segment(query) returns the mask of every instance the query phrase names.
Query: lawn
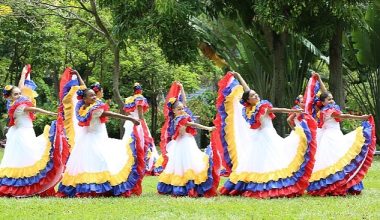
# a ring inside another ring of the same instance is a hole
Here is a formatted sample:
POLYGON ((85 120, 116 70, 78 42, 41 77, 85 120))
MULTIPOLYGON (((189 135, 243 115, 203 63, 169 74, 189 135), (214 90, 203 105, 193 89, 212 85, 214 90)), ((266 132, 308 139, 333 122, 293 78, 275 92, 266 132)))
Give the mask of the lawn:
MULTIPOLYGON (((275 218, 279 217, 287 219, 305 219, 312 218, 323 219, 327 218, 332 219, 380 219, 380 158, 376 158, 364 182, 366 188, 360 196, 330 197, 323 198, 306 196, 290 199, 273 199, 259 200, 247 198, 221 196, 209 199, 203 198, 175 198, 156 194, 157 177, 146 177, 143 182, 143 193, 140 197, 122 198, 83 198, 79 199, 41 198, 36 197, 19 199, 11 198, 0 198, 0 213, 1 219, 52 219, 119 219, 123 218, 129 219, 240 219, 275 218)), ((0 149, 0 158, 2 153, 0 149)))

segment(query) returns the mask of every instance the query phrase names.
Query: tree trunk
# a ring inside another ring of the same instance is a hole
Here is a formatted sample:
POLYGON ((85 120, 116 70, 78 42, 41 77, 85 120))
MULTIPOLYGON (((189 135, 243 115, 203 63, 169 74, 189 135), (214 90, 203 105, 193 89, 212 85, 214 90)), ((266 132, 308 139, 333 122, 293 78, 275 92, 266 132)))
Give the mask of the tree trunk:
POLYGON ((343 82, 342 61, 342 40, 343 28, 338 25, 335 29, 335 31, 329 43, 329 52, 330 60, 329 69, 330 73, 329 78, 329 91, 333 94, 335 102, 343 109, 345 108, 345 102, 343 82))
MULTIPOLYGON (((288 36, 288 33, 284 32, 279 34, 273 33, 273 56, 274 70, 271 91, 270 100, 275 107, 286 107, 285 105, 286 87, 285 89, 286 83, 285 71, 286 65, 286 44, 288 36)), ((282 136, 285 134, 286 128, 286 123, 285 119, 284 114, 276 114, 276 120, 274 121, 274 125, 277 130, 278 134, 282 136)))

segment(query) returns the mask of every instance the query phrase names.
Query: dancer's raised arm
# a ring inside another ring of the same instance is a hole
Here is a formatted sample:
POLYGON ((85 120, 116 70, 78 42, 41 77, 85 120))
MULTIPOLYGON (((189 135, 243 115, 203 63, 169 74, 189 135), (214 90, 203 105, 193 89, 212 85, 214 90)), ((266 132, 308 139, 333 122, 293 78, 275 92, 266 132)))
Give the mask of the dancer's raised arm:
POLYGON ((26 77, 26 75, 27 71, 28 73, 28 65, 25 65, 23 68, 22 73, 21 71, 21 75, 18 86, 21 90, 24 86, 26 77))
POLYGON ((76 70, 72 70, 72 73, 76 75, 80 84, 80 86, 85 86, 83 87, 87 88, 85 84, 78 71, 76 70))
POLYGON ((235 77, 240 83, 243 87, 244 91, 249 91, 251 90, 248 85, 242 77, 238 72, 233 72, 233 73, 235 77))
POLYGON ((313 72, 312 75, 315 76, 313 75, 317 76, 317 78, 320 84, 320 89, 322 93, 328 92, 328 90, 327 90, 325 85, 322 80, 319 74, 315 72, 313 72))

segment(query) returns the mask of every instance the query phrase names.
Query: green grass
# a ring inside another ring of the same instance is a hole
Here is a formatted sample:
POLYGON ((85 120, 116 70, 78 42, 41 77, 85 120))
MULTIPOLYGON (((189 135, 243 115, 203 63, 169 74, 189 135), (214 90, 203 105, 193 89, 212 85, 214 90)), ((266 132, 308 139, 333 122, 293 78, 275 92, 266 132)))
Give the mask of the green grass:
POLYGON ((323 198, 306 196, 290 199, 270 199, 260 200, 248 198, 219 196, 210 199, 202 198, 176 198, 168 196, 158 195, 156 191, 157 177, 145 177, 143 183, 143 193, 140 197, 122 198, 83 198, 79 199, 41 198, 36 197, 19 199, 13 198, 0 198, 0 219, 48 219, 120 219, 234 219, 250 219, 275 218, 279 217, 287 219, 326 219, 380 219, 380 158, 377 158, 364 182, 366 188, 360 196, 335 197, 327 197, 323 198))

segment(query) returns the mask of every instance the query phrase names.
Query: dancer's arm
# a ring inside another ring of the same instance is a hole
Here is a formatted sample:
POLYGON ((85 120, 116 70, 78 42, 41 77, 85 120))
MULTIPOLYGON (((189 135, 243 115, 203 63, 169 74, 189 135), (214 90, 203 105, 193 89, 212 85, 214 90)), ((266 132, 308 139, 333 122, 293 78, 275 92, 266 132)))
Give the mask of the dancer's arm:
POLYGON ((183 85, 181 84, 183 83, 178 82, 177 82, 180 87, 181 87, 181 90, 182 102, 185 107, 187 102, 186 95, 183 85))
POLYGON ((234 76, 240 83, 243 87, 244 91, 249 91, 251 90, 248 85, 239 73, 235 72, 233 72, 234 76))
POLYGON ((302 113, 302 110, 300 109, 295 109, 279 108, 271 108, 270 110, 269 108, 267 112, 270 113, 302 113))
POLYGON ((326 88, 326 87, 321 78, 319 74, 315 72, 312 73, 312 74, 317 76, 318 80, 320 84, 320 89, 322 93, 324 93, 328 91, 326 88))
POLYGON ((18 86, 21 90, 24 86, 26 77, 27 70, 28 68, 26 64, 23 68, 22 73, 21 71, 21 75, 18 86))
POLYGON ((362 120, 368 120, 370 116, 371 115, 364 115, 360 116, 348 114, 332 114, 333 119, 334 118, 347 119, 362 120))
POLYGON ((130 116, 126 116, 121 114, 110 111, 104 111, 102 115, 103 116, 115 118, 120 119, 132 121, 135 125, 139 125, 141 123, 138 120, 130 116))
POLYGON ((188 122, 187 121, 186 126, 188 126, 196 128, 210 131, 214 131, 216 128, 215 126, 211 127, 206 126, 196 123, 192 122, 188 122))
POLYGON ((24 110, 24 112, 33 112, 45 114, 55 116, 57 116, 57 113, 45 110, 40 108, 34 107, 25 107, 24 110))
POLYGON ((80 84, 80 86, 85 86, 83 87, 87 88, 83 80, 77 70, 72 70, 72 71, 77 77, 80 84))

